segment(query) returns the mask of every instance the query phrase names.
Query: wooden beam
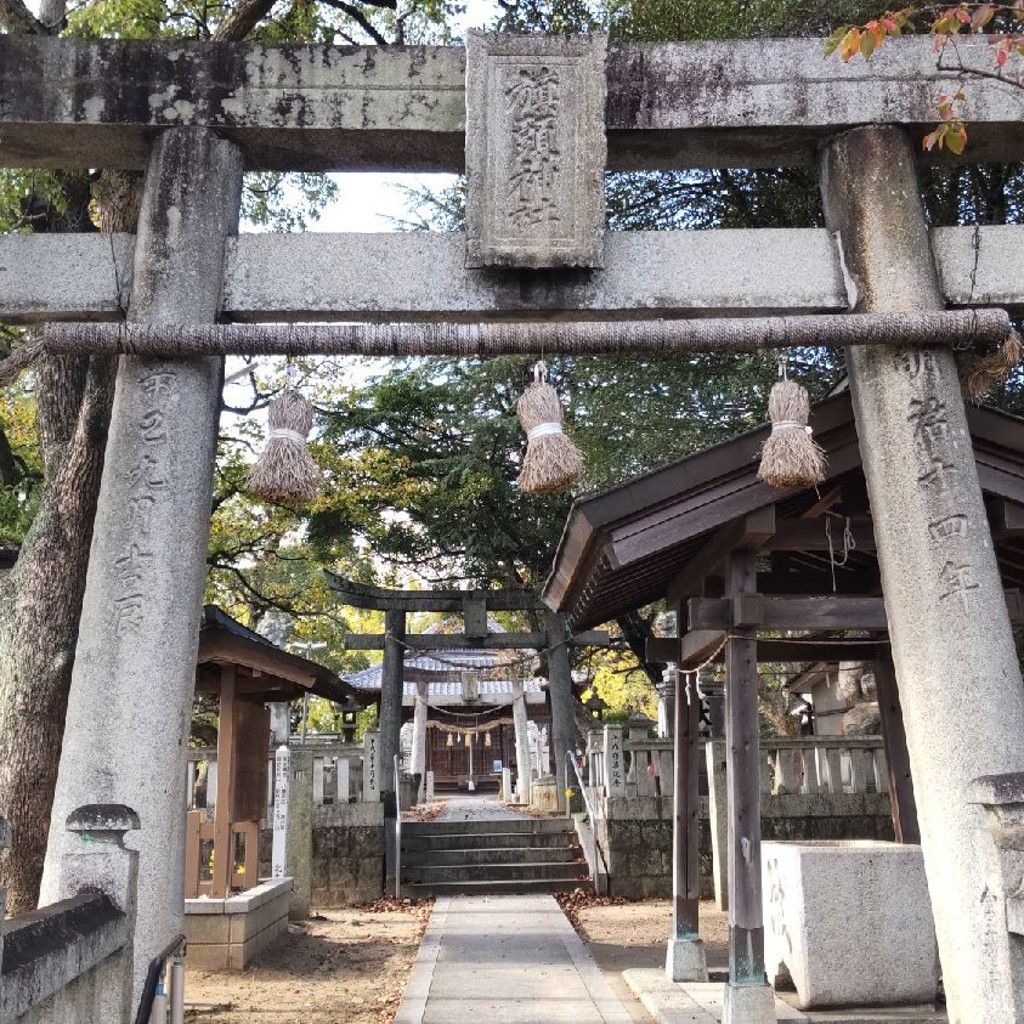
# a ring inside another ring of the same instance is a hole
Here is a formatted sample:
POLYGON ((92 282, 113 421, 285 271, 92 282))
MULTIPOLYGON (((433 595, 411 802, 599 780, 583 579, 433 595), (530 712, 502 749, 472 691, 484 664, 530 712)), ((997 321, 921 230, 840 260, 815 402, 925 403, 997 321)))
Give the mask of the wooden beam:
MULTIPOLYGON (((758 595, 740 595, 740 600, 693 598, 688 601, 689 630, 729 630, 735 624, 747 625, 762 630, 853 630, 888 631, 888 625, 883 597, 817 596, 789 597, 758 595)), ((1024 623, 1024 599, 1018 589, 1008 589, 1004 594, 1011 624, 1024 623)))
POLYGON ((669 605, 673 605, 700 589, 704 577, 714 574, 733 551, 744 551, 759 550, 774 534, 777 526, 774 505, 769 505, 755 511, 724 527, 702 546, 700 553, 691 560, 668 589, 666 598, 669 605))
POLYGON ((1018 538, 1024 536, 1024 505, 1009 499, 995 498, 986 503, 993 539, 997 541, 1018 538))
POLYGON ((725 638, 725 631, 712 629, 689 631, 683 636, 679 651, 679 659, 680 667, 691 668, 701 664, 721 648, 725 638))
MULTIPOLYGON (((777 597, 741 595, 744 599, 747 623, 753 627, 765 630, 824 630, 829 629, 888 630, 883 598, 870 597, 815 596, 811 597, 777 597), (753 609, 760 606, 759 622, 748 621, 755 616, 753 609)), ((722 629, 729 630, 733 624, 733 608, 730 599, 715 599, 693 598, 688 603, 690 630, 722 629)))
MULTIPOLYGON (((854 639, 819 639, 797 640, 758 638, 757 663, 786 663, 795 664, 822 661, 832 662, 874 660, 878 651, 878 643, 854 639)), ((646 653, 648 662, 677 662, 683 668, 704 662, 725 639, 725 632, 719 629, 686 633, 683 638, 683 654, 681 658, 678 638, 653 638, 648 640, 646 653)), ((724 662, 724 652, 719 652, 714 658, 714 663, 724 662)))
MULTIPOLYGON (((781 519, 777 521, 775 534, 764 543, 763 548, 769 551, 829 551, 830 542, 826 527, 827 522, 831 533, 831 547, 840 556, 844 548, 844 534, 847 524, 844 519, 829 516, 816 519, 781 519)), ((875 543, 871 519, 859 518, 850 521, 849 525, 856 551, 875 552, 875 543)))

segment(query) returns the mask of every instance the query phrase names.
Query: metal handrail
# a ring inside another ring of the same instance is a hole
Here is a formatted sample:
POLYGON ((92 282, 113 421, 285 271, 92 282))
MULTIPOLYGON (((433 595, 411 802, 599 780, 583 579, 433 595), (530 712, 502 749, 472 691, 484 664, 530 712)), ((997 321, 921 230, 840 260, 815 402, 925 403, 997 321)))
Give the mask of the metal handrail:
MULTIPOLYGON (((599 891, 598 878, 600 874, 599 867, 603 870, 605 880, 609 878, 608 866, 598 841, 597 832, 597 819, 584 784, 576 761, 571 751, 566 751, 566 762, 571 768, 579 787, 590 822, 593 851, 593 863, 595 875, 594 882, 596 895, 608 895, 599 891)), ((569 810, 569 801, 567 797, 566 806, 567 814, 569 810)))
POLYGON ((395 899, 401 899, 401 824, 402 816, 401 793, 401 784, 399 762, 399 757, 396 753, 394 757, 394 778, 396 807, 395 830, 395 899))
POLYGON ((149 965, 138 1010, 135 1019, 135 1024, 149 1024, 159 980, 168 959, 186 945, 186 935, 178 934, 171 941, 157 956, 152 959, 149 965))

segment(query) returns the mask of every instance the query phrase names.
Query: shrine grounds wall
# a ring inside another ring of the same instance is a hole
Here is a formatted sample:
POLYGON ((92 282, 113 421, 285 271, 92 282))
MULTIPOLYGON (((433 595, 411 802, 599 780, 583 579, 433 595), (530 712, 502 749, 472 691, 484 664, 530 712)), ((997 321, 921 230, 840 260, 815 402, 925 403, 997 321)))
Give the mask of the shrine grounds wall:
MULTIPOLYGON (((335 907, 352 905, 377 900, 383 895, 385 846, 383 816, 383 804, 355 803, 318 806, 313 807, 312 852, 310 870, 310 905, 316 907, 335 907)), ((269 874, 272 831, 264 828, 261 839, 261 873, 269 874)))
MULTIPOLYGON (((608 866, 611 895, 631 899, 672 897, 672 852, 673 798, 662 797, 603 798, 598 825, 598 838, 608 866)), ((894 837, 888 794, 762 794, 761 815, 763 839, 770 840, 878 839, 891 841, 894 837)), ((714 899, 711 835, 707 797, 700 798, 701 897, 714 899)))

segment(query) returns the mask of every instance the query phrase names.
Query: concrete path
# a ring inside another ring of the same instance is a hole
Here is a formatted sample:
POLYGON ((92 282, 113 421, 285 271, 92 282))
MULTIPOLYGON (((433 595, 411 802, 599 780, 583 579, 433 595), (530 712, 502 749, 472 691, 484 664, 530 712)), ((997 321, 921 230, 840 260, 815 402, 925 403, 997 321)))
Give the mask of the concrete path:
POLYGON ((617 997, 552 896, 545 895, 441 898, 436 902, 394 1024, 450 1024, 454 1021, 477 1021, 495 1024, 629 1024, 635 1019, 617 997))
POLYGON ((456 822, 470 820, 485 820, 520 819, 530 816, 501 804, 496 794, 459 793, 444 797, 447 801, 446 807, 435 820, 443 822, 448 821, 456 822))

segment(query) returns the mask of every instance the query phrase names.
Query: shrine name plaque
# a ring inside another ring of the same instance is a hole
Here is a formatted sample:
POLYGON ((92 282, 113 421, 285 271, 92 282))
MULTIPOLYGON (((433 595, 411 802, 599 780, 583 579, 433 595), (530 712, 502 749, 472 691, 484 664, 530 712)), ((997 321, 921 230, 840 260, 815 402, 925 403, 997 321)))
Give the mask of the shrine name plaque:
POLYGON ((469 33, 467 41, 466 105, 467 237, 467 268, 499 266, 526 268, 603 267, 605 212, 603 181, 606 159, 605 117, 607 37, 601 34, 549 38, 536 35, 469 33))

